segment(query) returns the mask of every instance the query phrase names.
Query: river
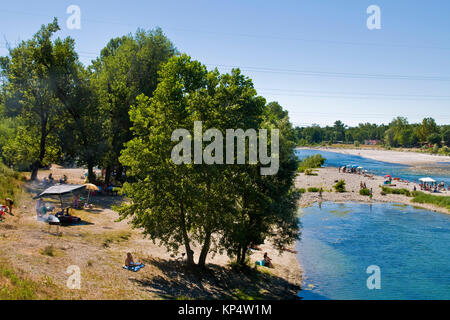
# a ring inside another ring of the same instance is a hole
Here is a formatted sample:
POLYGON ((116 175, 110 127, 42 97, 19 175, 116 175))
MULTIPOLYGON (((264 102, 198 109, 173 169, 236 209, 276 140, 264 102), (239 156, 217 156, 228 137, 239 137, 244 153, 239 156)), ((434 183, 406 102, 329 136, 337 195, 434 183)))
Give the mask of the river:
MULTIPOLYGON (((392 300, 405 299, 409 300, 424 299, 450 299, 450 215, 433 212, 404 205, 379 203, 370 204, 354 203, 339 204, 326 202, 301 209, 302 239, 297 243, 298 257, 304 273, 303 289, 298 295, 303 299, 330 299, 347 300, 360 299, 377 300, 381 299, 392 300), (369 289, 367 279, 375 274, 366 271, 370 265, 380 269, 380 289, 369 289)), ((319 153, 327 159, 325 166, 336 166, 354 164, 362 166, 374 174, 381 175, 390 174, 395 177, 415 181, 425 173, 439 181, 450 183, 450 166, 445 163, 424 169, 368 159, 358 156, 323 151, 301 149, 296 152, 300 158, 319 153)))

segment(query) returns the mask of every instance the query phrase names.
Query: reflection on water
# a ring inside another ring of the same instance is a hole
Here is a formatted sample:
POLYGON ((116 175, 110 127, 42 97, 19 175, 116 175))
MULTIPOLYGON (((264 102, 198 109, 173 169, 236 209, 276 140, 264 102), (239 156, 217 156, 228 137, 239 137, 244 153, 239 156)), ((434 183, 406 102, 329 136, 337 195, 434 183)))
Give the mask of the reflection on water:
POLYGON ((303 226, 302 239, 298 244, 299 260, 304 271, 305 281, 299 296, 305 299, 450 299, 450 215, 441 214, 406 206, 401 206, 390 204, 375 204, 371 205, 355 203, 339 204, 326 202, 322 204, 322 210, 317 205, 304 209, 300 219, 303 226), (381 290, 368 290, 366 284, 367 279, 366 268, 374 264, 381 268, 381 290))

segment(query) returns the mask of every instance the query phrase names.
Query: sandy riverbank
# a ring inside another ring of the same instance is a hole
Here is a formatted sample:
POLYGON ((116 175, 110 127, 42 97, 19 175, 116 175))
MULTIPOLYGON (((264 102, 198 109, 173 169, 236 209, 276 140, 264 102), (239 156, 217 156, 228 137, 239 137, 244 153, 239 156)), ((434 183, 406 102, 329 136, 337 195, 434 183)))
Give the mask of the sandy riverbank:
POLYGON ((416 152, 398 151, 359 148, 357 149, 332 148, 328 147, 320 147, 318 148, 303 148, 306 149, 313 149, 322 150, 344 154, 356 155, 374 160, 407 165, 419 165, 434 164, 438 162, 450 162, 450 156, 442 156, 416 152))
MULTIPOLYGON (((381 186, 385 179, 376 175, 371 178, 367 178, 362 175, 339 172, 338 168, 329 167, 327 168, 321 168, 316 170, 317 176, 308 176, 304 174, 298 174, 295 183, 296 187, 306 189, 313 187, 320 188, 324 190, 321 198, 318 193, 312 193, 308 192, 304 193, 299 201, 300 206, 306 207, 314 203, 322 201, 343 202, 350 202, 354 201, 370 203, 371 202, 383 202, 398 203, 415 206, 434 211, 450 214, 449 210, 430 204, 419 204, 411 202, 411 198, 403 195, 395 195, 393 194, 381 195, 381 186), (347 193, 337 193, 332 189, 338 180, 345 180, 347 193), (372 201, 368 196, 363 196, 359 194, 361 182, 366 183, 367 189, 373 189, 373 197, 372 201)), ((413 191, 414 183, 396 182, 397 188, 405 188, 413 191)), ((450 196, 450 192, 447 191, 440 194, 450 196)))

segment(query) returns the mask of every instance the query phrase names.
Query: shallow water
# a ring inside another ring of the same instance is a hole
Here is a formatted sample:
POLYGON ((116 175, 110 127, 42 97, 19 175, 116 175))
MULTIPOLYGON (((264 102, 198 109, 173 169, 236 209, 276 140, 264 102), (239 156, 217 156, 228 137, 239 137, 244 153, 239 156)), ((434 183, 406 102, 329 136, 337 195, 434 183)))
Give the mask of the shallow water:
POLYGON ((303 226, 302 239, 297 245, 298 257, 304 271, 305 280, 303 290, 298 295, 304 299, 386 299, 390 300, 403 299, 450 299, 450 215, 441 214, 404 205, 388 204, 372 204, 348 203, 344 204, 322 203, 302 210, 300 220, 303 226), (381 272, 381 290, 368 290, 366 282, 370 275, 365 272, 370 265, 380 266, 381 272))
POLYGON ((327 159, 325 165, 331 167, 338 167, 346 165, 356 165, 364 167, 364 169, 376 175, 382 176, 389 175, 414 182, 425 176, 431 177, 439 182, 444 181, 446 185, 450 185, 450 163, 446 162, 440 162, 433 165, 423 166, 410 166, 379 161, 366 158, 359 156, 326 151, 322 150, 306 149, 299 149, 295 151, 299 158, 302 159, 315 154, 320 154, 327 159))

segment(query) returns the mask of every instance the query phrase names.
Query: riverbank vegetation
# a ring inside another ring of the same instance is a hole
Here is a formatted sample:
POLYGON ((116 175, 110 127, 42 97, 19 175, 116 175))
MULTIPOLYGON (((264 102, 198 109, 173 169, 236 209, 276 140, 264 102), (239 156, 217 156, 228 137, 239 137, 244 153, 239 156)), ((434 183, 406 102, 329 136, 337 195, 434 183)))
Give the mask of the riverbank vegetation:
POLYGON ((450 210, 450 196, 440 196, 429 194, 424 193, 424 192, 417 191, 413 193, 413 197, 412 202, 423 204, 432 204, 450 210))
POLYGON ((411 191, 407 189, 403 188, 399 189, 391 188, 382 186, 382 195, 389 194, 405 195, 405 196, 414 198, 410 201, 417 203, 424 204, 430 204, 438 206, 450 210, 450 196, 435 195, 422 192, 423 191, 411 191))
POLYGON ((450 125, 446 125, 438 126, 433 118, 426 118, 420 123, 409 123, 406 117, 396 117, 392 122, 387 125, 380 125, 367 123, 354 127, 348 127, 341 121, 336 121, 334 126, 321 127, 317 125, 313 125, 308 127, 296 127, 295 132, 298 146, 321 146, 332 145, 338 143, 350 145, 354 148, 364 144, 376 145, 387 148, 417 148, 424 152, 446 155, 450 155, 450 125))
POLYGON ((307 171, 312 172, 311 169, 314 169, 322 167, 326 160, 322 155, 318 154, 307 157, 300 162, 298 167, 298 171, 302 173, 306 173, 307 171))
POLYGON ((382 187, 382 192, 385 194, 395 194, 404 195, 410 197, 411 195, 411 191, 407 189, 403 188, 399 189, 391 188, 383 186, 382 187))

